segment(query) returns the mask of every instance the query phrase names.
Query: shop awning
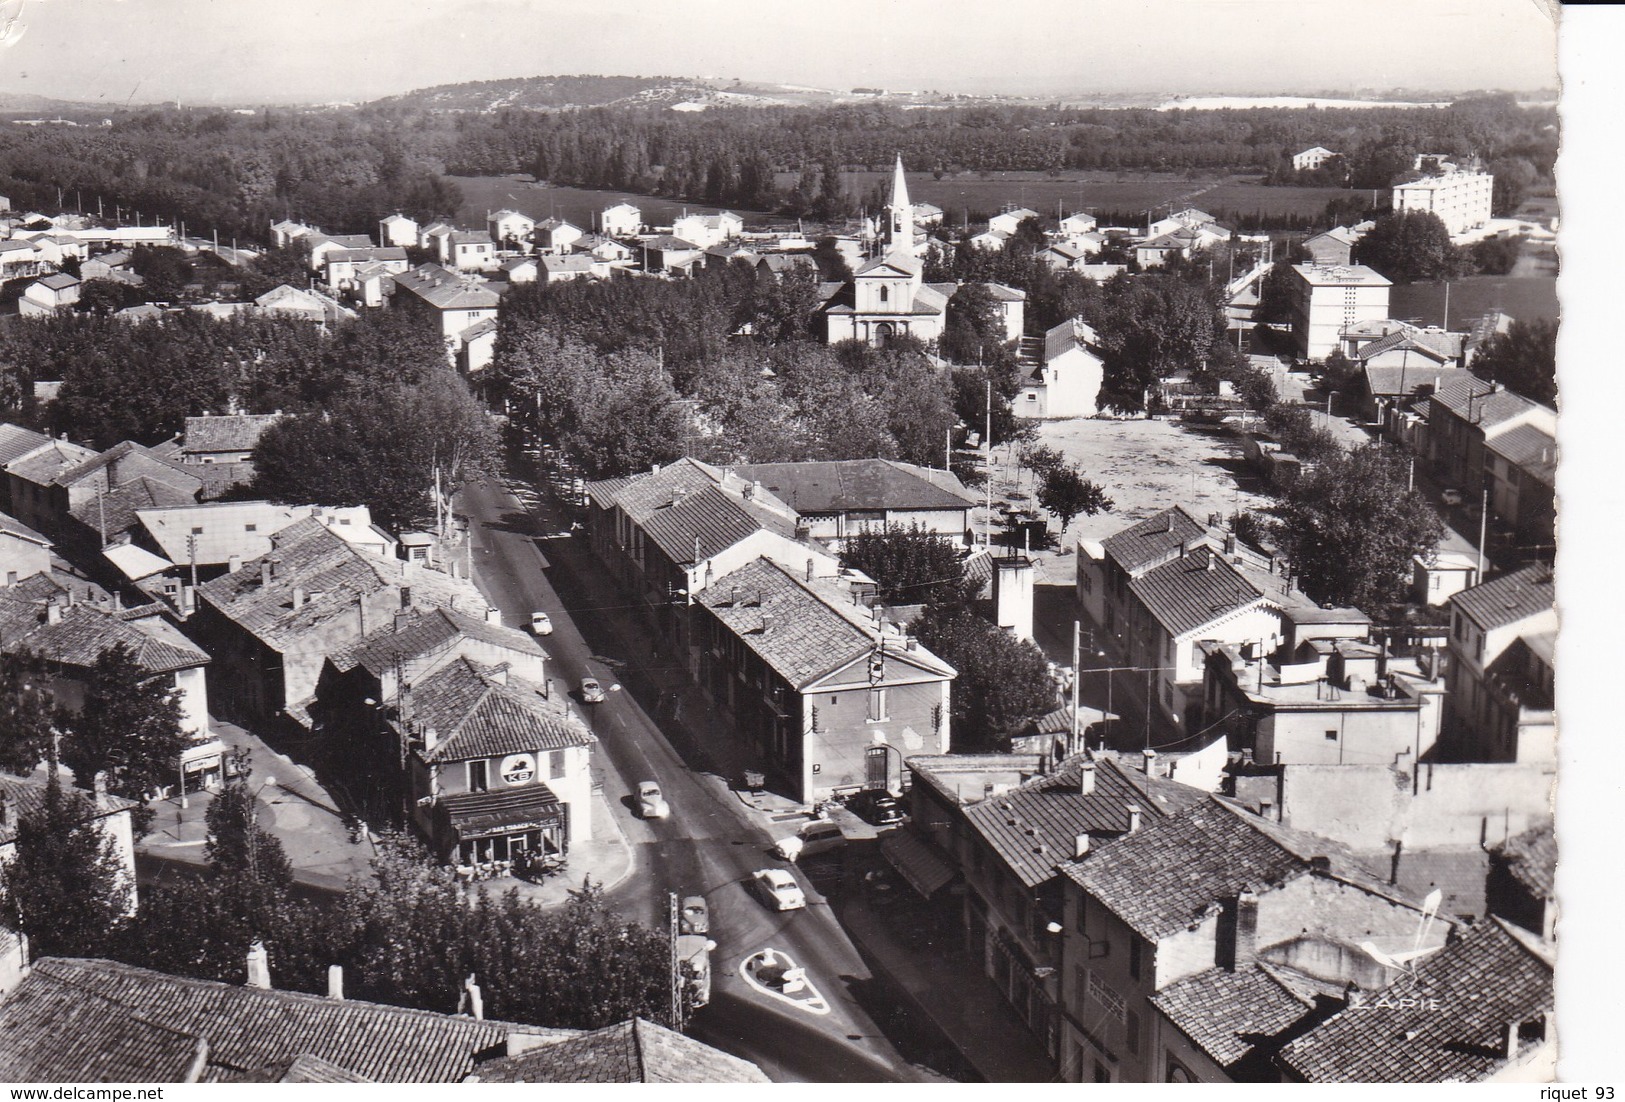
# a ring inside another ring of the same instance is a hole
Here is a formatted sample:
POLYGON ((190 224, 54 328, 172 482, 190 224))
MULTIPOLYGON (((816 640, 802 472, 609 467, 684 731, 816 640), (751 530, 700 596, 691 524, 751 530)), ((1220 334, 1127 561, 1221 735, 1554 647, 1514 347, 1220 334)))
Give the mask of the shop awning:
POLYGON ((882 853, 899 874, 924 897, 928 898, 954 878, 956 870, 931 845, 905 827, 890 832, 882 838, 880 845, 882 853))
POLYGON ((564 809, 558 798, 545 784, 537 783, 496 791, 450 795, 439 800, 437 813, 461 841, 529 829, 544 829, 564 825, 564 809))
POLYGON ((102 554, 131 581, 137 581, 161 573, 175 565, 168 560, 132 544, 125 544, 106 548, 102 554))

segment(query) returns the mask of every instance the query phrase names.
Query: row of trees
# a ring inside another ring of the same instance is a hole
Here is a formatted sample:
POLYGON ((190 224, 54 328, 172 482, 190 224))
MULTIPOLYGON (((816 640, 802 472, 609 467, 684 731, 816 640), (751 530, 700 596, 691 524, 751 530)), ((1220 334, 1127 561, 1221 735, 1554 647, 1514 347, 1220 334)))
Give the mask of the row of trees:
POLYGON ((255 822, 256 799, 246 758, 239 757, 238 778, 213 797, 207 812, 206 866, 200 874, 143 887, 138 910, 129 914, 129 888, 109 836, 96 825, 95 811, 83 797, 52 782, 40 809, 22 818, 15 859, 0 872, 0 916, 27 934, 37 955, 107 957, 169 973, 236 984, 246 982, 246 949, 257 940, 266 946, 276 987, 315 993, 324 991, 329 964, 343 965, 350 996, 447 1013, 459 1011, 466 977, 476 976, 490 1017, 545 1026, 591 1029, 636 1016, 662 1020, 669 1018, 669 944, 665 934, 620 918, 605 905, 600 889, 587 883, 563 909, 544 911, 510 891, 502 895, 468 890, 413 843, 392 835, 379 843, 370 878, 350 884, 338 904, 320 905, 292 895, 291 866, 278 840, 255 822))
POLYGON ((1477 153, 1497 172, 1498 209, 1513 201, 1515 189, 1550 177, 1559 141, 1551 108, 1519 108, 1511 97, 1477 97, 1434 112, 1376 108, 1339 111, 1334 133, 1327 133, 1327 113, 1263 107, 1220 111, 1166 111, 982 105, 913 112, 876 103, 809 108, 714 108, 693 116, 656 106, 554 111, 443 112, 433 100, 395 102, 342 111, 263 110, 251 117, 197 109, 114 112, 112 127, 38 128, 0 134, 0 179, 18 207, 56 207, 58 189, 86 207, 188 221, 189 229, 262 241, 270 221, 293 214, 337 233, 370 232, 378 218, 396 209, 423 220, 456 212, 461 197, 440 172, 477 175, 528 172, 554 183, 632 191, 829 219, 846 216, 858 199, 841 179, 849 167, 887 168, 899 151, 910 167, 937 171, 1069 170, 1208 173, 1267 172, 1308 145, 1333 144, 1346 152, 1355 188, 1385 188, 1422 152, 1477 153))

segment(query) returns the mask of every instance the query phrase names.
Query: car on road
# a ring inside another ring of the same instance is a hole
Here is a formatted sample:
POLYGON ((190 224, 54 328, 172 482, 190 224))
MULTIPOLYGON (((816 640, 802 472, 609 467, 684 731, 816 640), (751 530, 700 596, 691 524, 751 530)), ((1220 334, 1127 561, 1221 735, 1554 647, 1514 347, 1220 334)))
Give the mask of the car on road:
POLYGON ((846 807, 860 818, 875 826, 886 826, 902 822, 908 816, 899 801, 888 792, 882 789, 871 789, 858 793, 847 800, 846 807))
POLYGON ((1462 492, 1457 489, 1446 489, 1442 491, 1441 497, 1444 503, 1450 506, 1457 506, 1461 505, 1464 499, 1462 492))
POLYGON ((775 854, 786 860, 795 861, 839 848, 845 843, 845 835, 838 823, 828 820, 818 820, 804 825, 794 834, 780 840, 775 847, 775 854))
POLYGON ((669 807, 657 782, 651 780, 638 783, 638 806, 641 817, 645 819, 660 819, 669 816, 669 807))
POLYGON ((542 636, 553 634, 553 625, 549 614, 543 611, 535 611, 531 614, 530 623, 530 629, 535 635, 542 636))
POLYGON ((705 1007, 710 1000, 711 986, 711 952, 717 948, 716 943, 702 935, 680 934, 677 938, 674 946, 676 958, 686 975, 691 1004, 695 1008, 705 1007))
POLYGON ((682 899, 679 915, 679 929, 681 934, 705 934, 709 932, 709 920, 708 905, 702 896, 689 896, 682 899))
POLYGON ((593 704, 602 702, 606 699, 605 692, 601 684, 596 678, 588 677, 582 679, 580 686, 581 697, 584 703, 593 704))
POLYGON ((764 900, 773 909, 781 911, 799 909, 805 907, 805 896, 794 876, 786 870, 777 868, 759 869, 753 873, 753 882, 764 900))

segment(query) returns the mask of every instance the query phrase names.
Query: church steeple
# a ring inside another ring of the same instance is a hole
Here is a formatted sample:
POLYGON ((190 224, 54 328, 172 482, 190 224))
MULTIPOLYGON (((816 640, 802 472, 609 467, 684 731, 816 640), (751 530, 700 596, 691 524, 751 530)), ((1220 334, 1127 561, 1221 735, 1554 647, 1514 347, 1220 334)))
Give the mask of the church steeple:
POLYGON ((899 153, 896 160, 890 198, 887 205, 886 248, 888 252, 900 249, 912 253, 914 245, 914 233, 912 205, 909 198, 903 164, 899 153))

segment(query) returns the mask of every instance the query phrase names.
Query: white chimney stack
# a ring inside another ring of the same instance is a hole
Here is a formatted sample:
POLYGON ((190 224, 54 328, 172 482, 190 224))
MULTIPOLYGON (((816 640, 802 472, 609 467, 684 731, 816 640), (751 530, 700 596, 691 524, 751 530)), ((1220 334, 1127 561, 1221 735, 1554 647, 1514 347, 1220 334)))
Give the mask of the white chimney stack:
POLYGON ((328 974, 328 997, 332 999, 342 1001, 344 997, 343 978, 343 968, 340 964, 329 965, 328 974))
POLYGON ((267 990, 271 989, 267 951, 262 942, 256 940, 251 944, 247 956, 247 986, 267 990))
POLYGON ((1080 769, 1080 795, 1091 795, 1095 792, 1096 768, 1093 763, 1085 763, 1080 769))
POLYGON ((1086 833, 1080 833, 1075 836, 1074 847, 1074 859, 1081 859, 1089 853, 1090 845, 1090 836, 1086 833))
POLYGON ((1141 808, 1136 804, 1129 804, 1126 809, 1129 816, 1129 833, 1137 833, 1141 825, 1141 808))

